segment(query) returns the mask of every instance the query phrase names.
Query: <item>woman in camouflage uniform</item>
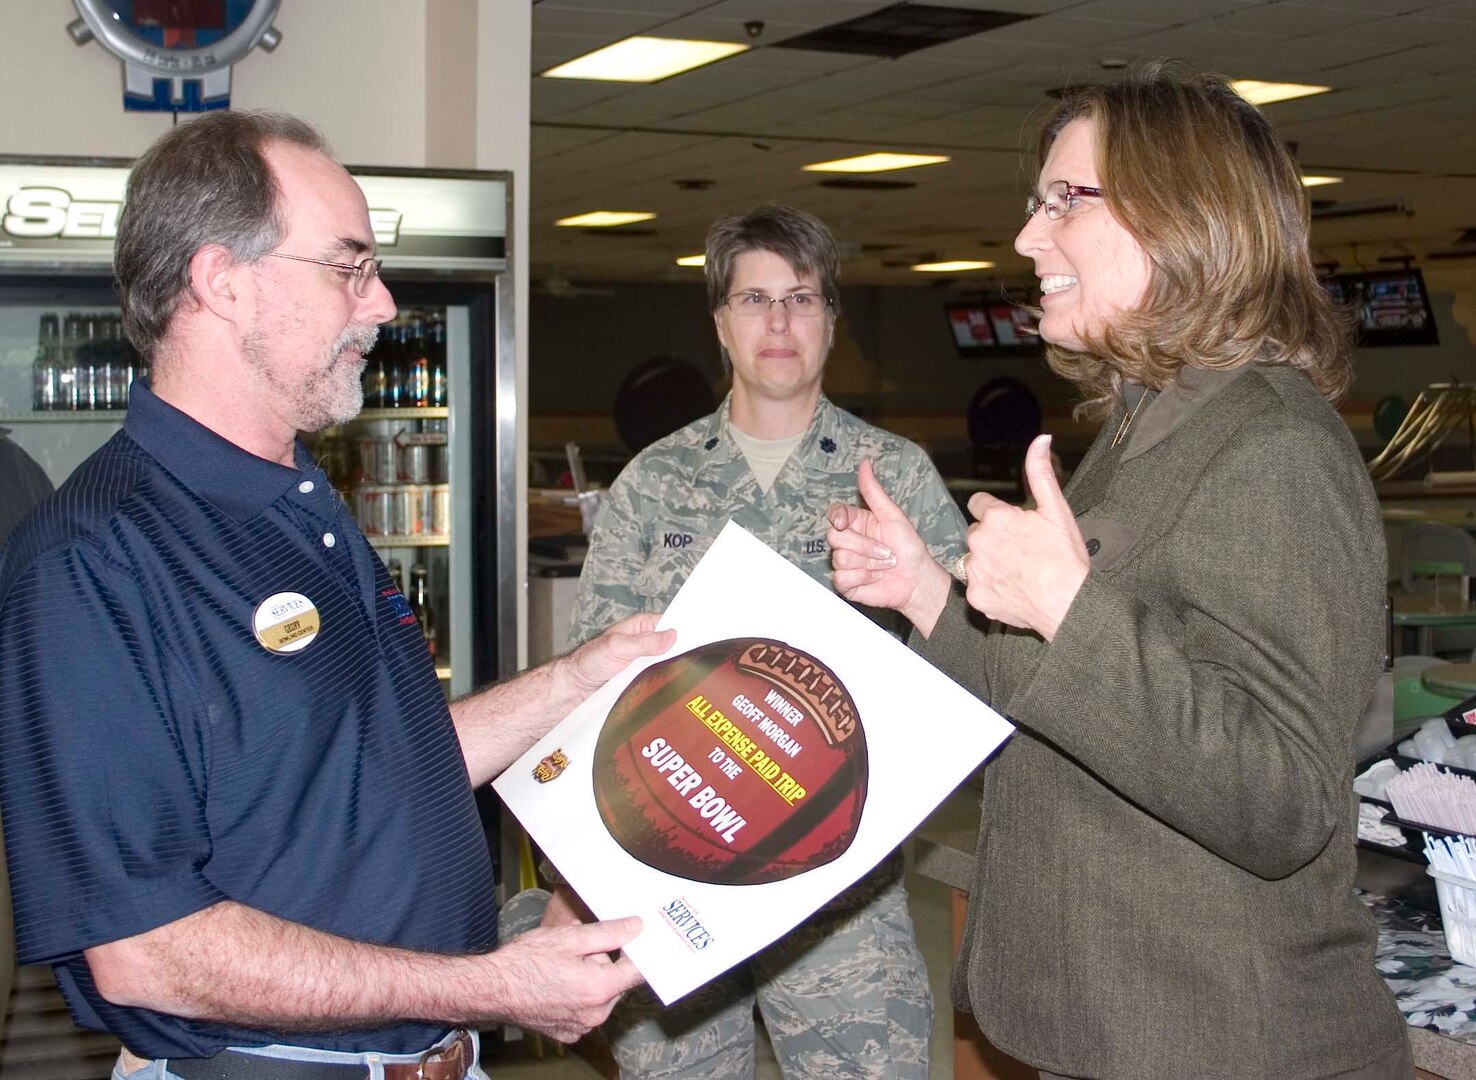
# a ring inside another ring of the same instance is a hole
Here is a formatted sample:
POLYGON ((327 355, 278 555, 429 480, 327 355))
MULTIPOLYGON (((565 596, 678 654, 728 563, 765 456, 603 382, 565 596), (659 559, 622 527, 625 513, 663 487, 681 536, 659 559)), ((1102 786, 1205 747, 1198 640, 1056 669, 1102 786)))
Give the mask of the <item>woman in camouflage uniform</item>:
MULTIPOLYGON (((837 500, 856 500, 856 467, 869 460, 919 525, 933 556, 947 561, 962 556, 962 518, 924 451, 833 406, 820 390, 838 311, 838 258, 833 239, 819 218, 785 206, 767 205, 715 223, 708 237, 706 265, 709 308, 732 371, 732 391, 716 412, 660 440, 637 455, 611 487, 595 522, 575 604, 571 643, 582 641, 631 613, 663 610, 730 517, 829 588, 826 507, 837 500)), ((785 1077, 926 1077, 932 1008, 927 975, 908 914, 899 851, 785 937, 699 991, 664 1010, 649 992, 635 992, 605 1025, 623 1076, 751 1077, 754 1066, 754 1004, 758 1005, 785 1077)), ((568 907, 556 900, 551 918, 571 918, 568 907)), ((878 615, 893 626, 895 612, 878 615)))

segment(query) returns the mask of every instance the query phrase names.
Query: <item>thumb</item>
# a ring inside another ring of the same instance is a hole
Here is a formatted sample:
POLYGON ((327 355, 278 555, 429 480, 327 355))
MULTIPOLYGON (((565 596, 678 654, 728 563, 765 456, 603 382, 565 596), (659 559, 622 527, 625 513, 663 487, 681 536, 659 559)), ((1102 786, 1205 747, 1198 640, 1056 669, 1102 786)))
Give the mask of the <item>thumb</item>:
POLYGON ((1054 524, 1063 525, 1069 522, 1074 524, 1074 515, 1061 490, 1052 466, 1050 453, 1051 435, 1036 436, 1027 450, 1024 465, 1024 471, 1030 493, 1036 504, 1037 511, 1054 524))
POLYGON ((870 460, 863 460, 858 469, 858 491, 870 510, 879 517, 892 519, 905 517, 904 513, 890 497, 876 477, 870 460))
POLYGON ((574 928, 580 938, 579 951, 586 955, 613 952, 625 946, 639 934, 642 928, 642 920, 637 917, 628 917, 620 919, 583 924, 574 928))

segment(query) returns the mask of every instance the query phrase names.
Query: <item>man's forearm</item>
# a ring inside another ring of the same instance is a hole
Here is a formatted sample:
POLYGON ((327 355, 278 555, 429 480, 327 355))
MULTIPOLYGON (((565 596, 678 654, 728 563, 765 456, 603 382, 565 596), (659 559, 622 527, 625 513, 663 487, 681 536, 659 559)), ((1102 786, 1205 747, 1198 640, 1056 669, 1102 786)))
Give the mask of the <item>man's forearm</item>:
POLYGON ((452 703, 451 712, 473 787, 484 784, 497 776, 588 695, 589 689, 576 687, 565 668, 570 658, 563 657, 452 703))
POLYGON ((482 957, 441 956, 366 944, 324 933, 233 902, 224 902, 147 933, 87 950, 86 955, 100 993, 115 1004, 249 1027, 294 1031, 310 1031, 383 1025, 388 1017, 457 1023, 491 1009, 488 982, 495 997, 496 978, 482 957))
POLYGON ((658 616, 643 613, 614 625, 599 637, 538 668, 451 704, 451 712, 472 784, 477 787, 495 777, 585 699, 636 658, 662 653, 676 640, 672 631, 654 632, 658 616))
POLYGON ((604 1021, 618 996, 642 980, 628 957, 612 962, 609 954, 623 947, 640 931, 639 919, 531 930, 492 953, 455 956, 417 952, 353 941, 296 924, 234 902, 223 902, 143 934, 85 950, 98 991, 114 1004, 261 1030, 300 1032, 376 1027, 411 1020, 471 1027, 508 1022, 571 1042, 604 1021))

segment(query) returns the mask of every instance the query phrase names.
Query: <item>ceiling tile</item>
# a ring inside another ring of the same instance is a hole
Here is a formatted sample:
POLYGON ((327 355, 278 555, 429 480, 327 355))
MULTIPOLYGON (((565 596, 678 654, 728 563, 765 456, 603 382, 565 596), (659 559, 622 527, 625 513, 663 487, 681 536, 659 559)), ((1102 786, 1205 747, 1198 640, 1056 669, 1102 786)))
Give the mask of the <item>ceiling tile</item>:
POLYGON ((614 41, 633 35, 647 33, 651 27, 663 21, 664 16, 606 9, 584 8, 553 8, 546 5, 533 7, 532 16, 533 33, 537 36, 548 34, 595 35, 614 41))
POLYGON ((1345 31, 1381 17, 1377 12, 1362 12, 1316 6, 1291 0, 1220 14, 1208 21, 1213 28, 1292 37, 1302 37, 1313 34, 1345 31))
POLYGON ((614 11, 663 15, 683 15, 707 5, 705 0, 534 0, 534 15, 544 8, 552 10, 577 10, 614 11))
POLYGON ((1459 21, 1432 15, 1404 15, 1380 18, 1354 26, 1328 31, 1325 37, 1382 42, 1389 46, 1389 51, 1400 47, 1429 45, 1457 41, 1476 42, 1476 21, 1459 21))
POLYGON ((1055 16, 1050 16, 1011 25, 992 32, 990 36, 994 41, 1011 42, 1031 42, 1045 45, 1099 47, 1125 38, 1143 34, 1158 28, 1160 24, 1147 21, 1137 22, 1121 19, 1108 20, 1055 16))
POLYGON ((1476 22, 1476 0, 1457 0, 1457 2, 1440 4, 1426 8, 1426 13, 1434 18, 1476 22))
POLYGON ((1255 0, 1192 0, 1192 4, 1180 0, 1089 0, 1089 2, 1070 8, 1070 17, 1104 20, 1124 20, 1132 22, 1154 23, 1164 26, 1173 26, 1229 13, 1252 6, 1255 0))
POLYGON ((581 80, 546 79, 534 77, 532 81, 531 92, 532 117, 534 121, 549 119, 565 112, 629 93, 632 89, 625 85, 581 80))

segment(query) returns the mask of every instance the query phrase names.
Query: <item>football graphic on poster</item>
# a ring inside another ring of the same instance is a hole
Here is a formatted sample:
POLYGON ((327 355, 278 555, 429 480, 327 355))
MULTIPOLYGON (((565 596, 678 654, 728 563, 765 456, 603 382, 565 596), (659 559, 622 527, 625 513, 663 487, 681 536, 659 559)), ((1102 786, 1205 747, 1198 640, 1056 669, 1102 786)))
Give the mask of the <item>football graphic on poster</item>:
POLYGON ((695 881, 728 885, 759 884, 787 879, 837 859, 854 841, 865 801, 868 773, 866 741, 854 700, 833 672, 817 659, 776 639, 744 638, 711 643, 646 668, 623 692, 602 725, 593 762, 594 795, 600 817, 614 839, 634 858, 658 870, 695 881))

